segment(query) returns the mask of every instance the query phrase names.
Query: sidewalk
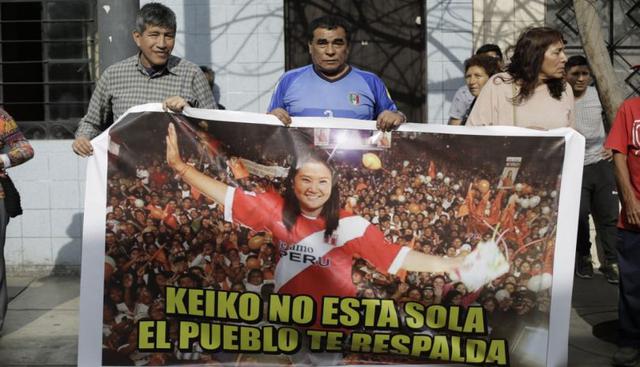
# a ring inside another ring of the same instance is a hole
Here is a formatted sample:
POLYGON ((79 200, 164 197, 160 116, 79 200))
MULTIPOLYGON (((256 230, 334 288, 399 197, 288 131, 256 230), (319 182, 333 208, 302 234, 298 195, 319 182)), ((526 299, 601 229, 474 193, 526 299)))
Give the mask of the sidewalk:
POLYGON ((36 279, 8 277, 10 303, 6 321, 0 337, 0 366, 75 366, 77 359, 77 343, 79 319, 79 277, 68 277, 49 276, 36 279))
MULTIPOLYGON (((75 366, 77 358, 77 342, 79 306, 79 277, 47 276, 39 279, 10 277, 8 280, 10 301, 8 318, 0 339, 0 366, 75 366)), ((607 283, 601 274, 597 273, 592 280, 585 280, 575 277, 570 327, 569 354, 569 366, 580 367, 610 366, 611 356, 615 350, 615 321, 617 317, 617 287, 607 283)))
POLYGON ((611 365, 611 357, 617 348, 615 344, 617 332, 617 312, 618 286, 607 283, 603 275, 596 271, 594 278, 587 280, 574 277, 569 343, 569 366, 578 367, 602 367, 611 365))

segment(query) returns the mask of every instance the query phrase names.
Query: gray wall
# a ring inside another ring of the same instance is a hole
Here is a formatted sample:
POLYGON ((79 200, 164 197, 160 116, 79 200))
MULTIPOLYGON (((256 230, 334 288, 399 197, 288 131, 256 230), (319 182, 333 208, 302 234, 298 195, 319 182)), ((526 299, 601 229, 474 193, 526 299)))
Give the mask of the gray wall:
POLYGON ((473 0, 427 0, 427 24, 427 89, 428 123, 444 124, 448 122, 450 104, 456 90, 464 84, 464 75, 463 62, 473 54, 472 30, 473 26, 473 0))
POLYGON ((9 169, 9 173, 21 194, 24 215, 12 219, 8 226, 4 252, 8 270, 14 274, 27 273, 47 273, 54 269, 54 265, 58 265, 57 271, 77 271, 80 263, 81 254, 82 210, 84 198, 84 184, 86 160, 80 159, 71 152, 71 141, 31 141, 35 151, 35 157, 22 165, 9 169))

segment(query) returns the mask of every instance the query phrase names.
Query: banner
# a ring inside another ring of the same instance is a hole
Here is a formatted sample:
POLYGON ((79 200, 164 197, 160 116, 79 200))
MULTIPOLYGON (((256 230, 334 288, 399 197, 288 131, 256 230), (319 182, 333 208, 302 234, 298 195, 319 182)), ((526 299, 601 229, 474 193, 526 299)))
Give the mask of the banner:
POLYGON ((146 365, 420 365, 564 366, 567 361, 569 318, 584 139, 572 129, 541 131, 503 127, 474 128, 405 124, 392 133, 377 133, 374 123, 345 119, 295 118, 292 127, 283 127, 273 115, 189 109, 183 115, 169 114, 154 104, 134 107, 110 129, 92 141, 95 154, 88 160, 83 241, 79 365, 131 366, 146 365))

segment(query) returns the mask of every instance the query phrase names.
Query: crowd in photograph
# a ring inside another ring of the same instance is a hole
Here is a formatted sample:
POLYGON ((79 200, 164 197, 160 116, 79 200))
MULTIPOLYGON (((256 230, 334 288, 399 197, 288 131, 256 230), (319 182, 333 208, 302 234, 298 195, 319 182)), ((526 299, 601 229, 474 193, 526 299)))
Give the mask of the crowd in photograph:
MULTIPOLYGON (((513 183, 503 175, 504 157, 479 167, 467 160, 443 161, 440 156, 383 149, 372 152, 380 159, 381 167, 375 170, 367 169, 362 162, 363 151, 341 151, 335 157, 343 209, 358 214, 378 227, 391 246, 405 246, 432 255, 454 257, 470 252, 482 241, 496 241, 510 261, 510 272, 473 292, 461 282, 455 282, 445 273, 421 273, 400 271, 396 275, 380 273, 363 257, 353 257, 352 279, 360 298, 394 299, 399 309, 406 302, 417 302, 426 305, 460 306, 463 310, 471 305, 481 305, 486 312, 491 338, 510 337, 525 325, 546 328, 548 323, 557 202, 558 175, 540 175, 535 165, 526 165, 527 156, 513 183)), ((218 361, 232 356, 204 353, 196 344, 191 354, 174 349, 173 353, 144 353, 137 350, 137 322, 141 320, 169 320, 171 333, 175 337, 177 322, 165 314, 164 287, 169 286, 258 293, 265 298, 274 291, 274 279, 280 248, 269 232, 258 232, 224 220, 224 208, 189 186, 160 159, 142 154, 136 161, 118 164, 121 169, 110 171, 108 179, 103 347, 105 362, 159 365, 170 363, 218 361)), ((188 163, 230 185, 256 192, 282 191, 281 179, 240 172, 231 162, 238 160, 235 152, 246 151, 244 158, 263 165, 287 165, 292 157, 278 156, 278 149, 255 149, 255 143, 238 138, 230 148, 212 140, 201 139, 184 154, 188 163)), ((458 154, 473 154, 462 148, 458 154)))

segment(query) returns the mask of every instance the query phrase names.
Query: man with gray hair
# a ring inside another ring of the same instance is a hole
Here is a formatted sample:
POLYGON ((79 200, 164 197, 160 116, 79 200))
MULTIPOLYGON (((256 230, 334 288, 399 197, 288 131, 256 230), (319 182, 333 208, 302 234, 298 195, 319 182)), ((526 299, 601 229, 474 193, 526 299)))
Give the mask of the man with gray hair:
POLYGON ((211 89, 205 76, 198 66, 181 58, 171 55, 175 43, 176 19, 174 12, 164 5, 157 3, 148 3, 142 7, 138 13, 133 38, 139 50, 137 54, 108 67, 98 81, 85 116, 80 120, 72 147, 75 153, 84 157, 91 155, 93 151, 90 140, 98 135, 107 128, 131 107, 140 104, 164 101, 179 96, 184 103, 199 108, 216 108, 211 89))

